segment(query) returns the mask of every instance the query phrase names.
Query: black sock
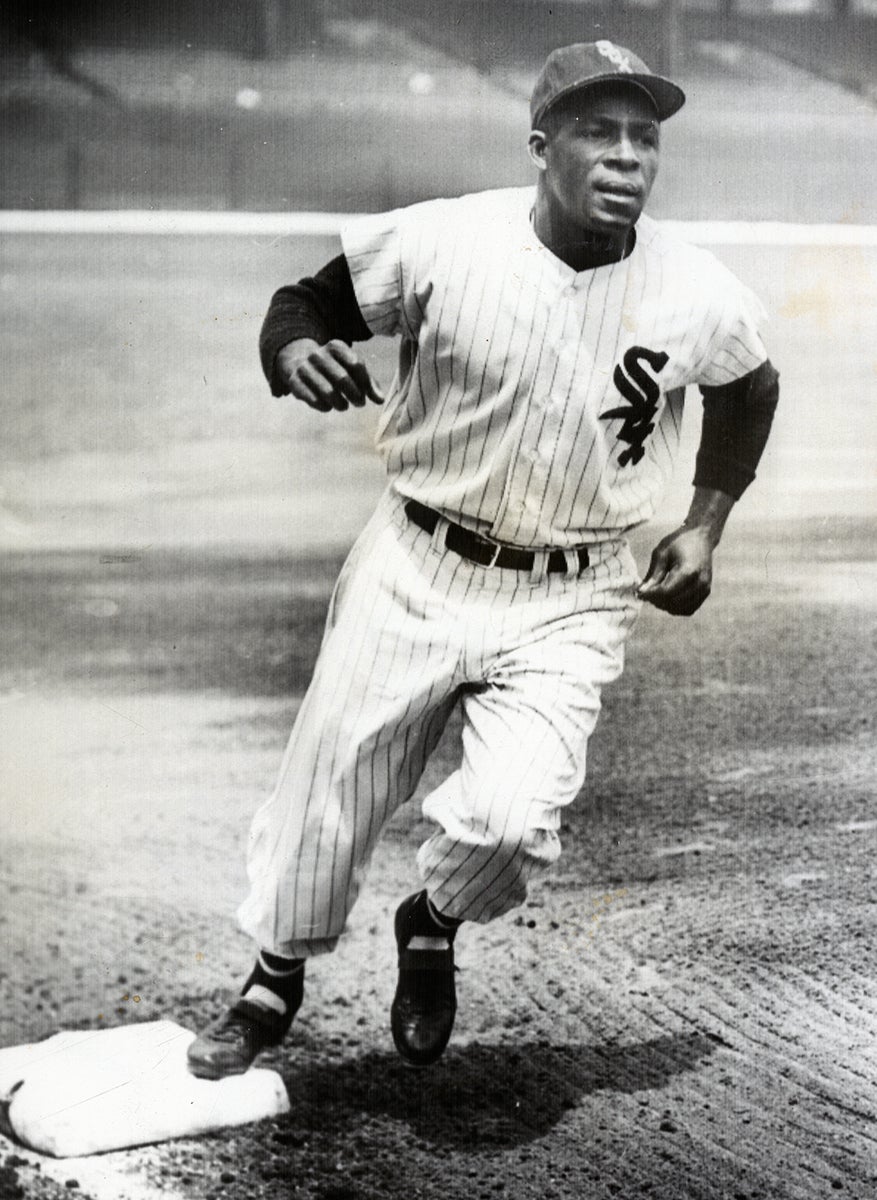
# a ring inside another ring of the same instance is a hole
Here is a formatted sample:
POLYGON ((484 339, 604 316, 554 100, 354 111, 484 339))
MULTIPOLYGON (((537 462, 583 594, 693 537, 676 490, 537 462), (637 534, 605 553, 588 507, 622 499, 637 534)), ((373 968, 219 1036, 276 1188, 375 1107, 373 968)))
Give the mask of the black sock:
MULTIPOLYGON (((304 959, 289 959, 261 950, 253 969, 242 990, 242 995, 246 996, 254 989, 265 988, 281 1002, 285 1013, 294 1014, 303 1000, 304 959)), ((258 991, 255 996, 249 997, 258 1002, 258 991)), ((270 996, 263 999, 270 1000, 270 996)))
POLYGON ((411 937, 424 937, 443 938, 452 943, 459 927, 463 922, 457 919, 444 916, 435 909, 428 897, 428 893, 424 890, 415 897, 408 911, 407 924, 411 937))

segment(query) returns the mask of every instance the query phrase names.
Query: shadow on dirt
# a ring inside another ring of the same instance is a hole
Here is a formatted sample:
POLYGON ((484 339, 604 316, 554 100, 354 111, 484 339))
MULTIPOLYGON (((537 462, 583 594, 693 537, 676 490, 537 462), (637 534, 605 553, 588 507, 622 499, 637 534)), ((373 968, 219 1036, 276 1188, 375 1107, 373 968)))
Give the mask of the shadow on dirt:
POLYGON ((352 1062, 297 1065, 286 1077, 293 1110, 272 1140, 297 1146, 309 1132, 318 1133, 322 1138, 345 1137, 362 1119, 387 1117, 409 1125, 414 1134, 434 1145, 482 1152, 488 1147, 510 1147, 542 1137, 588 1094, 648 1092, 664 1088, 673 1077, 694 1069, 716 1050, 717 1041, 702 1033, 674 1034, 629 1046, 528 1043, 513 1048, 474 1043, 447 1053, 440 1066, 424 1071, 410 1070, 392 1054, 372 1053, 352 1062))

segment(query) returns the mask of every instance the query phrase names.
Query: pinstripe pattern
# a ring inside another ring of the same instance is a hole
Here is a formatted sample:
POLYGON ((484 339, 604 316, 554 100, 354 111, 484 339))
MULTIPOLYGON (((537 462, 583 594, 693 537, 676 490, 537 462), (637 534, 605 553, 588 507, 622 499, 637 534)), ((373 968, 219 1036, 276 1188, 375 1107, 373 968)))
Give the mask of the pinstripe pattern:
POLYGON ((505 189, 452 200, 433 201, 353 223, 342 237, 364 319, 374 332, 403 334, 400 367, 377 433, 377 445, 399 491, 494 539, 523 546, 569 546, 612 538, 652 516, 673 467, 679 440, 680 390, 691 384, 721 385, 746 374, 767 358, 758 330, 764 316, 759 302, 710 253, 669 237, 648 217, 639 218, 635 251, 623 262, 577 274, 537 240, 529 225, 532 189, 505 189), (658 378, 662 401, 641 462, 619 466, 619 422, 601 422, 598 415, 620 403, 612 373, 634 344, 667 353, 670 359, 658 378))
POLYGON ((607 542, 594 550, 594 563, 585 573, 539 577, 477 566, 442 548, 404 517, 402 498, 390 489, 352 552, 336 588, 317 669, 294 726, 275 791, 254 819, 247 856, 251 890, 239 911, 241 926, 264 948, 287 957, 304 957, 332 949, 354 902, 380 830, 397 806, 409 798, 455 704, 463 705, 463 765, 426 800, 424 809, 441 828, 421 849, 418 863, 441 910, 451 915, 486 921, 521 902, 529 875, 557 858, 560 808, 574 799, 584 779, 586 744, 597 717, 601 687, 621 672, 623 639, 636 617, 635 568, 623 542, 607 542))
POLYGON ((381 829, 397 807, 411 796, 455 704, 463 713, 462 764, 423 802, 436 830, 419 850, 419 868, 437 908, 450 917, 487 922, 523 901, 531 875, 557 859, 561 811, 584 785, 587 744, 599 713, 601 689, 622 670, 624 640, 636 617, 635 568, 622 534, 651 515, 677 455, 685 385, 727 383, 764 361, 758 302, 710 255, 667 238, 653 221, 640 218, 635 249, 624 261, 577 274, 539 242, 530 229, 531 189, 511 189, 448 201, 435 201, 361 221, 344 233, 344 245, 362 314, 373 332, 401 337, 399 367, 378 425, 377 440, 392 483, 345 565, 333 594, 320 657, 291 735, 275 791, 253 820, 248 857, 251 892, 239 910, 241 925, 266 949, 296 959, 332 949, 344 927, 381 829), (537 551, 532 573, 480 567, 443 548, 447 519, 495 539, 537 551), (573 552, 567 574, 546 574, 547 547, 570 547, 588 543, 592 565, 580 575, 573 552), (414 498, 443 515, 432 537, 406 519, 405 498, 414 498), (620 456, 633 437, 638 455, 620 456))

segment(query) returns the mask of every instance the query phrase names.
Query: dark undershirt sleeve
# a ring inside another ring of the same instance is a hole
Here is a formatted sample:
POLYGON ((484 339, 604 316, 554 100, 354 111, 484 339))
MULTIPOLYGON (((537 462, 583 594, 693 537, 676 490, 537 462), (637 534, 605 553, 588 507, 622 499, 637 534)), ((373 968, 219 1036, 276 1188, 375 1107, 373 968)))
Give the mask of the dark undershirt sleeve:
POLYGON ((350 343, 369 339, 372 334, 365 322, 357 301, 347 261, 344 255, 338 255, 312 277, 304 278, 295 284, 282 287, 273 296, 260 333, 259 346, 262 367, 275 397, 289 393, 276 376, 275 362, 278 351, 289 342, 301 338, 310 338, 322 345, 336 338, 350 343))
POLYGON ((700 388, 703 398, 703 423, 693 485, 720 490, 738 500, 755 477, 755 473, 767 440, 778 399, 778 374, 768 359, 747 375, 727 385, 700 388))

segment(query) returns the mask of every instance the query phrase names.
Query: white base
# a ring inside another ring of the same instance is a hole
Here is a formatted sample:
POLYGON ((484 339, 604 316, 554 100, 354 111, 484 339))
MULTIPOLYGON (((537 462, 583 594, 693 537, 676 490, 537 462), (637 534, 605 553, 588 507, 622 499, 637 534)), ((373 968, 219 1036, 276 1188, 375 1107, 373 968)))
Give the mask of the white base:
POLYGON ((37 1044, 0 1049, 0 1102, 7 1111, 6 1121, 17 1138, 33 1150, 56 1157, 80 1156, 203 1133, 213 1129, 239 1125, 288 1112, 290 1106, 284 1084, 277 1072, 259 1069, 215 1082, 197 1079, 188 1072, 185 1051, 196 1035, 169 1020, 96 1031, 65 1031, 37 1044))

